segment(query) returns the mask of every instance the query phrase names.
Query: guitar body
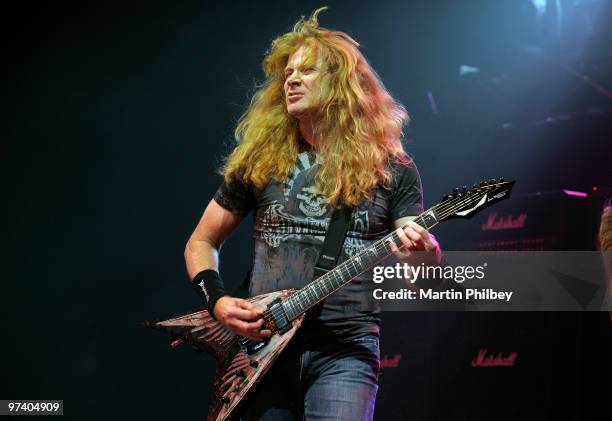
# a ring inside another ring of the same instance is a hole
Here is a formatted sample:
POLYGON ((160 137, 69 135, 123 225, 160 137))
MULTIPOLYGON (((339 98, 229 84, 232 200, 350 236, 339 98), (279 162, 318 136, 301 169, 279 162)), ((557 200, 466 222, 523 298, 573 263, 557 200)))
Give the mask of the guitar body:
MULTIPOLYGON (((210 316, 209 311, 204 310, 188 314, 162 321, 147 323, 150 327, 167 332, 174 337, 186 342, 199 351, 205 351, 211 354, 217 361, 217 368, 213 384, 213 390, 207 420, 211 421, 232 420, 237 414, 237 410, 258 383, 276 360, 282 351, 291 340, 302 323, 304 315, 294 320, 290 329, 281 334, 277 333, 271 336, 265 344, 259 343, 260 347, 256 350, 251 352, 241 344, 241 338, 210 316)), ((270 303, 276 300, 287 298, 294 290, 283 290, 253 297, 247 300, 265 309, 270 303)))

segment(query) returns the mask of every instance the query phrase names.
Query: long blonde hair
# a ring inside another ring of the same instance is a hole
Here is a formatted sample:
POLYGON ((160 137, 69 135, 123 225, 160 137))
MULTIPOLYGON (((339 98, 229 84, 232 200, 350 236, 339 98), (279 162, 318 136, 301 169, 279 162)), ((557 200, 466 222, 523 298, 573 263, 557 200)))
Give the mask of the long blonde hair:
POLYGON ((263 62, 266 80, 253 97, 247 110, 241 117, 235 130, 235 135, 238 145, 227 158, 222 172, 227 182, 237 177, 259 189, 264 187, 272 176, 281 179, 287 177, 294 165, 299 149, 300 136, 297 119, 288 114, 284 99, 284 69, 291 54, 303 45, 313 56, 321 56, 329 82, 321 93, 322 101, 317 130, 318 138, 323 140, 316 145, 323 158, 322 166, 315 177, 315 186, 335 204, 341 201, 350 206, 355 206, 362 202, 377 185, 389 186, 392 176, 388 163, 395 161, 408 164, 409 160, 401 145, 402 128, 409 118, 405 108, 393 99, 359 50, 359 44, 344 32, 332 31, 318 26, 318 15, 326 6, 315 11, 309 19, 301 18, 290 32, 275 39, 263 62))

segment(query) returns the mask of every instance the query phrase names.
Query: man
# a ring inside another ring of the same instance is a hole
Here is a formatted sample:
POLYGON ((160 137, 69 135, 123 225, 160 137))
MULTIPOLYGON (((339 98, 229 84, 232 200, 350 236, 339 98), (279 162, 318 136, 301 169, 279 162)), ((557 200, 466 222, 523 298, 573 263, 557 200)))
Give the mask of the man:
MULTIPOLYGON (((310 20, 301 19, 292 31, 275 39, 263 63, 266 79, 237 126, 236 135, 239 144, 228 158, 223 170, 224 182, 207 207, 187 245, 185 253, 188 272, 195 285, 204 285, 202 292, 209 309, 220 322, 238 334, 255 339, 265 338, 270 332, 262 329, 261 310, 247 301, 227 295, 218 272, 218 252, 222 243, 248 213, 254 211, 255 255, 249 294, 256 295, 286 288, 300 288, 310 282, 334 207, 342 203, 353 210, 340 261, 396 228, 403 243, 390 246, 403 259, 415 250, 431 252, 433 264, 439 263, 441 255, 437 241, 413 221, 403 230, 398 228, 423 211, 420 179, 416 168, 402 149, 401 130, 407 118, 404 108, 393 100, 358 49, 358 44, 346 34, 318 27, 317 16, 323 8, 314 12, 310 20)), ((371 292, 373 284, 366 274, 356 278, 312 310, 303 326, 244 407, 244 419, 296 419, 371 420, 373 415, 379 364, 378 333, 378 311, 372 303, 371 292)))

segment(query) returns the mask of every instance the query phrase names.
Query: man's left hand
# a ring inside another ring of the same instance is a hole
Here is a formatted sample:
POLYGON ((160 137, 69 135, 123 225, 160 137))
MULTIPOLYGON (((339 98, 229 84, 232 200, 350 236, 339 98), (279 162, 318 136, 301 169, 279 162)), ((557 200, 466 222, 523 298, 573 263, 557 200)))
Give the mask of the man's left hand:
POLYGON ((408 260, 417 253, 419 257, 419 263, 422 262, 428 265, 435 266, 440 264, 442 258, 442 254, 440 246, 435 237, 424 228, 412 221, 408 221, 404 228, 397 228, 396 232, 402 243, 399 249, 395 243, 390 242, 390 248, 399 260, 408 260))

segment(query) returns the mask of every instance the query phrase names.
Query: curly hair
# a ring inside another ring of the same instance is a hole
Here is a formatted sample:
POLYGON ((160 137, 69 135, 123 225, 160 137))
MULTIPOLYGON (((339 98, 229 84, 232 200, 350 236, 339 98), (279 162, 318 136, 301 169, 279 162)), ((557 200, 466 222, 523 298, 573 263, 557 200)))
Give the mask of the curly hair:
POLYGON ((323 7, 316 10, 309 19, 301 18, 294 26, 292 31, 280 36, 273 41, 263 61, 263 68, 266 78, 253 97, 248 108, 237 124, 235 135, 238 145, 227 158, 221 173, 228 182, 237 177, 259 189, 263 188, 271 177, 282 179, 287 177, 295 163, 300 146, 299 121, 287 112, 284 97, 284 69, 291 54, 303 46, 310 61, 322 59, 326 82, 321 90, 322 105, 317 120, 317 135, 322 141, 315 146, 323 158, 322 166, 315 177, 315 186, 335 205, 341 201, 350 206, 359 205, 378 185, 389 187, 392 177, 390 163, 395 162, 409 165, 410 161, 401 144, 402 128, 409 118, 405 108, 393 99, 358 48, 359 44, 344 32, 329 30, 318 26, 317 15, 328 7, 323 7))

